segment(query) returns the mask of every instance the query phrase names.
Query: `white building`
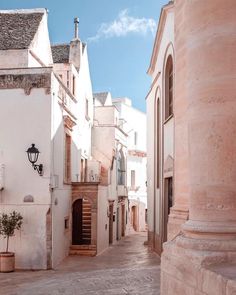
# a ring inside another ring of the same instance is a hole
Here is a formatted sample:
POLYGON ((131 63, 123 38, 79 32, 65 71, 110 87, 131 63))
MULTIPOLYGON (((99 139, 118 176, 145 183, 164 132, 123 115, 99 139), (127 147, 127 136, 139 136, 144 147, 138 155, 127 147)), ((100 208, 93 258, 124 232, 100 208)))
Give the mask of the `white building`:
POLYGON ((169 1, 162 9, 148 72, 152 79, 150 90, 146 97, 147 113, 147 152, 148 160, 147 164, 148 194, 148 208, 149 212, 148 219, 148 238, 150 247, 154 249, 159 254, 161 254, 163 243, 172 238, 179 232, 176 229, 175 223, 180 225, 183 221, 187 219, 187 212, 177 207, 171 208, 174 206, 175 200, 173 185, 174 169, 174 112, 173 108, 174 98, 174 61, 175 57, 174 52, 174 16, 173 3, 169 1))
POLYGON ((133 107, 131 99, 125 98, 115 98, 113 101, 113 105, 115 105, 119 112, 119 121, 120 127, 128 134, 127 147, 127 182, 129 205, 129 226, 126 228, 128 233, 132 228, 136 231, 146 231, 147 202, 146 181, 147 180, 146 173, 146 165, 147 161, 146 154, 146 114, 133 107))
MULTIPOLYGON (((43 9, 31 9, 27 10, 0 11, 0 161, 1 173, 0 212, 19 211, 23 216, 23 227, 10 242, 10 250, 16 252, 16 267, 27 269, 44 269, 53 267, 69 254, 80 254, 95 255, 105 249, 104 236, 108 235, 109 207, 107 203, 108 186, 100 185, 101 163, 92 158, 91 147, 91 133, 93 122, 93 98, 89 70, 86 44, 82 43, 78 36, 77 20, 75 18, 75 38, 68 44, 51 46, 48 35, 47 18, 47 11, 43 9), (33 144, 39 149, 40 153, 37 164, 43 164, 43 176, 39 175, 27 158, 26 150, 33 144)), ((3 250, 5 240, 0 237, 0 246, 3 250)))
POLYGON ((105 92, 103 93, 98 93, 94 94, 94 122, 92 140, 93 138, 93 154, 96 159, 102 162, 101 185, 107 185, 109 189, 107 200, 109 207, 108 213, 109 221, 109 239, 107 242, 104 235, 104 243, 108 246, 125 235, 128 217, 128 200, 127 181, 126 177, 127 173, 127 134, 120 126, 120 119, 118 110, 112 103, 111 93, 105 92))

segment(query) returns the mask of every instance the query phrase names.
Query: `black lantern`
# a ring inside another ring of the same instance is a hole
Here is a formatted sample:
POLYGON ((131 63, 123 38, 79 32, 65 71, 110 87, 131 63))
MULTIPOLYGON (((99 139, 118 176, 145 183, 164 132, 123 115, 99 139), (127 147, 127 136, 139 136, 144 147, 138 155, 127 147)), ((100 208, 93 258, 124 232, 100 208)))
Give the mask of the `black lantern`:
POLYGON ((28 148, 26 152, 27 152, 28 158, 34 169, 35 171, 36 169, 40 176, 44 175, 43 174, 43 166, 42 164, 36 165, 35 163, 37 162, 38 158, 40 152, 39 151, 35 146, 35 144, 31 144, 33 145, 29 148, 28 148))

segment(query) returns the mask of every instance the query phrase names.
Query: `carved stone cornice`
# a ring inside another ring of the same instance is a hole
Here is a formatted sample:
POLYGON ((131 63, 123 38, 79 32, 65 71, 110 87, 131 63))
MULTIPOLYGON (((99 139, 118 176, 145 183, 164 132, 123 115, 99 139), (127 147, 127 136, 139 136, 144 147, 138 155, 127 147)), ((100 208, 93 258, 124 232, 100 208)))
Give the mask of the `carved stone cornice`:
POLYGON ((45 73, 41 74, 8 74, 0 75, 0 89, 24 89, 24 91, 26 95, 30 95, 31 90, 34 88, 44 88, 46 94, 50 94, 51 92, 51 74, 49 73, 45 73))

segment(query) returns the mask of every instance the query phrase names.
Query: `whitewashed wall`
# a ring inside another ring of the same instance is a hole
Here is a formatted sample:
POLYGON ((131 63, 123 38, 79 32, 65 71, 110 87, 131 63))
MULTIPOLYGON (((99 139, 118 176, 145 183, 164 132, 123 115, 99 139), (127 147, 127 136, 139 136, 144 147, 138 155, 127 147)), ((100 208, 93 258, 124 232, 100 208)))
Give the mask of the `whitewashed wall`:
MULTIPOLYGON (((43 16, 37 31, 31 44, 30 45, 29 50, 31 50, 43 63, 46 66, 52 65, 53 61, 52 60, 51 48, 50 43, 48 30, 47 19, 48 16, 46 11, 43 16)), ((29 56, 28 67, 38 66, 35 63, 35 59, 34 62, 32 58, 30 53, 29 56)))
MULTIPOLYGON (((119 111, 119 116, 121 120, 122 124, 122 129, 128 134, 127 141, 128 154, 127 157, 127 186, 129 189, 128 195, 129 199, 136 200, 138 205, 139 203, 141 207, 147 208, 147 190, 146 186, 147 174, 147 161, 145 153, 147 149, 146 144, 146 114, 133 107, 130 99, 126 98, 116 98, 118 99, 113 99, 113 103, 119 111), (130 189, 131 187, 131 170, 135 170, 135 185, 138 189, 135 191, 130 189), (129 155, 129 151, 143 152, 145 156, 135 156, 129 155)), ((145 216, 140 209, 138 212, 140 213, 138 219, 141 224, 145 224, 145 216)), ((141 228, 145 228, 145 226, 141 226, 137 228, 141 228)))
MULTIPOLYGON (((54 266, 61 262, 64 257, 68 255, 69 249, 71 244, 72 216, 71 185, 65 184, 63 179, 64 175, 64 169, 65 153, 64 149, 65 139, 65 132, 64 128, 63 117, 66 113, 65 111, 62 112, 61 108, 58 104, 58 99, 57 95, 59 90, 59 84, 56 78, 53 78, 53 85, 52 118, 52 154, 54 155, 52 163, 53 171, 53 176, 58 180, 58 184, 53 191, 53 249, 53 266, 54 266), (64 229, 64 220, 69 217, 70 229, 64 229)), ((93 102, 92 91, 87 58, 86 47, 81 60, 79 75, 73 64, 55 64, 54 69, 58 75, 63 74, 62 82, 66 85, 67 71, 69 71, 70 84, 69 87, 72 92, 72 78, 74 74, 76 80, 75 95, 78 103, 71 103, 71 110, 77 119, 76 124, 71 132, 72 140, 71 148, 72 164, 72 181, 78 181, 80 178, 80 162, 81 158, 88 159, 91 157, 91 131, 93 119, 93 102), (86 98, 89 102, 89 118, 86 118, 86 98)))
MULTIPOLYGON (((27 269, 43 269, 47 268, 46 221, 46 214, 50 208, 52 215, 52 263, 53 267, 62 261, 68 254, 71 243, 71 185, 64 184, 65 138, 63 115, 69 115, 58 104, 59 81, 51 72, 53 68, 34 69, 16 70, 17 73, 51 73, 51 94, 46 94, 45 89, 32 89, 30 95, 26 95, 23 89, 0 90, 0 142, 0 163, 5 165, 5 179, 4 190, 0 192, 0 211, 8 212, 14 209, 22 213, 24 218, 22 230, 11 240, 10 249, 16 252, 16 267, 27 269), (40 177, 33 169, 27 158, 26 151, 33 142, 40 151, 39 162, 44 165, 44 176, 40 177), (31 195, 35 198, 33 203, 24 203, 23 198, 27 195, 31 195), (68 216, 70 220, 70 229, 65 229, 64 221, 68 216)), ((74 74, 76 81, 76 96, 78 103, 71 103, 72 113, 79 119, 79 123, 74 128, 72 134, 72 181, 77 181, 80 173, 80 161, 81 157, 88 159, 91 157, 91 131, 93 120, 93 100, 86 45, 81 58, 79 75, 73 64, 55 65, 54 70, 63 72, 70 71, 70 80, 74 74), (89 102, 89 114, 86 118, 86 98, 89 102)), ((52 64, 52 58, 47 26, 47 15, 46 10, 33 41, 27 50, 14 50, 0 51, 0 68, 29 68, 52 64)), ((4 247, 4 241, 0 237, 0 247, 4 247)))
MULTIPOLYGON (((3 212, 9 212, 15 210, 19 212, 24 216, 22 229, 10 240, 10 251, 16 252, 16 267, 28 269, 35 269, 46 268, 46 257, 45 253, 46 249, 46 214, 50 205, 51 197, 49 189, 50 177, 50 127, 50 95, 45 94, 45 89, 32 89, 30 95, 25 95, 24 89, 0 90, 0 127, 0 147, 1 161, 5 166, 5 181, 4 190, 0 192, 0 210, 3 212), (44 177, 39 176, 37 172, 33 170, 32 166, 28 160, 26 151, 30 145, 35 142, 37 148, 41 151, 38 162, 44 164, 44 177), (32 195, 34 199, 34 203, 24 203, 23 199, 27 195, 32 195)), ((5 243, 1 236, 0 241, 1 250, 4 249, 5 243)))
MULTIPOLYGON (((107 195, 106 202, 99 204, 100 208, 106 204, 106 208, 108 208, 108 201, 114 201, 113 212, 115 216, 115 220, 113 223, 113 243, 116 243, 117 235, 117 229, 118 231, 118 238, 121 238, 121 211, 120 204, 118 204, 118 197, 117 174, 117 167, 116 158, 112 158, 117 155, 118 150, 120 149, 122 145, 126 147, 127 143, 126 142, 127 138, 117 127, 117 123, 119 119, 119 112, 114 106, 110 105, 104 106, 98 106, 94 108, 94 124, 92 134, 93 144, 93 156, 104 165, 105 168, 108 169, 108 178, 107 195), (117 226, 117 208, 119 208, 119 222, 117 226), (113 160, 113 169, 110 168, 113 160)), ((109 221, 108 219, 107 224, 108 229, 104 233, 104 224, 99 227, 99 237, 102 238, 102 232, 105 237, 108 233, 108 239, 109 237, 109 221)), ((126 148, 123 149, 125 155, 126 157, 126 148)), ((105 248, 105 241, 102 241, 105 248)), ((100 246, 101 241, 98 241, 100 246)), ((103 247, 99 246, 101 248, 103 247)))

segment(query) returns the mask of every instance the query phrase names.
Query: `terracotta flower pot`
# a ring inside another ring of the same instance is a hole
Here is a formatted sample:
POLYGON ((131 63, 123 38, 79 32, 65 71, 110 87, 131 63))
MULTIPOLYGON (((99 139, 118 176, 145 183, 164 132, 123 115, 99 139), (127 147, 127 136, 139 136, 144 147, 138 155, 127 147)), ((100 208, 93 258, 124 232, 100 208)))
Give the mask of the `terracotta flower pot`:
POLYGON ((0 272, 13 272, 15 269, 15 254, 12 252, 7 252, 9 253, 4 252, 0 252, 0 272))

